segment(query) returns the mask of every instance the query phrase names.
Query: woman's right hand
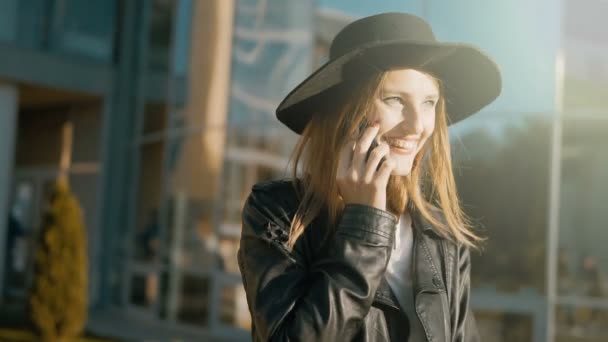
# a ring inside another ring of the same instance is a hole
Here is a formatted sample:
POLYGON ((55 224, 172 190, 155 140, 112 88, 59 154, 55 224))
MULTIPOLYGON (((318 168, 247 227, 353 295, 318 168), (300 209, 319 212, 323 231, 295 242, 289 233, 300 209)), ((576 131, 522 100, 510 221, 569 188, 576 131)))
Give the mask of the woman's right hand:
POLYGON ((362 204, 377 208, 382 210, 386 210, 386 189, 389 178, 394 168, 394 161, 387 157, 378 168, 380 162, 390 151, 389 146, 385 143, 378 144, 371 152, 366 162, 366 157, 368 152, 379 131, 379 125, 375 124, 367 128, 359 139, 347 142, 340 152, 340 158, 336 178, 340 194, 343 198, 344 204, 362 204))

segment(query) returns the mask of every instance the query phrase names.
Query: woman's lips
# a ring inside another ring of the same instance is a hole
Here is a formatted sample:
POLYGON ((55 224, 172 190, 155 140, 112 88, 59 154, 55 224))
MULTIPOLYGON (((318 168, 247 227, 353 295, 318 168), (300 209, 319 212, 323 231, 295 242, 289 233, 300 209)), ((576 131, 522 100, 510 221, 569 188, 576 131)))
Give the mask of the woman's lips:
POLYGON ((389 144, 391 150, 399 154, 410 154, 416 151, 417 145, 417 140, 394 139, 387 139, 387 143, 389 144))
POLYGON ((416 150, 411 148, 407 149, 402 148, 393 146, 391 144, 390 149, 390 150, 398 154, 407 155, 411 154, 416 150))

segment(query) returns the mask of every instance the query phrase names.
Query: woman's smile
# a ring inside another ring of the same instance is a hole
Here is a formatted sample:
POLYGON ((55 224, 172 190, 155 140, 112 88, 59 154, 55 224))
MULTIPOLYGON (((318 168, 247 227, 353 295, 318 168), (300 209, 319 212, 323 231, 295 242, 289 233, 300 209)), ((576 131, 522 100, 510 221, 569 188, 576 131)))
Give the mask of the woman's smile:
POLYGON ((418 138, 412 139, 413 138, 408 139, 390 138, 385 138, 385 139, 389 146, 392 151, 398 154, 411 154, 416 152, 419 140, 418 138))

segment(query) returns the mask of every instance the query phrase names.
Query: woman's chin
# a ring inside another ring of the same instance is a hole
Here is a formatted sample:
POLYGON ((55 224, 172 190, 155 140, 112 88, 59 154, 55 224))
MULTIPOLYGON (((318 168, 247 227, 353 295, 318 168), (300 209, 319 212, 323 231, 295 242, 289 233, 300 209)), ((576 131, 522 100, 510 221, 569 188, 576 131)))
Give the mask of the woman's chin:
POLYGON ((394 176, 408 176, 411 172, 411 166, 406 166, 408 167, 397 167, 392 171, 391 175, 394 176))
POLYGON ((390 157, 395 164, 395 167, 390 175, 397 176, 406 176, 410 174, 412 169, 413 163, 413 157, 407 156, 395 155, 391 153, 390 157))

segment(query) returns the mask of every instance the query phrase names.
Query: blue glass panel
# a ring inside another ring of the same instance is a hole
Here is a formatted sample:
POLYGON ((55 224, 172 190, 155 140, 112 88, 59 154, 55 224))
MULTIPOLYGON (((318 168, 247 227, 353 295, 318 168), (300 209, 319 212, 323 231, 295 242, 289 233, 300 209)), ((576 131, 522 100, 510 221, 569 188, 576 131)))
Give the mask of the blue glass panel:
POLYGON ((68 0, 56 2, 54 10, 55 34, 53 41, 53 47, 58 50, 77 54, 106 61, 111 60, 113 49, 114 27, 116 19, 117 9, 117 4, 116 0, 98 1, 68 0))
POLYGON ((16 21, 18 17, 17 15, 18 7, 17 0, 9 0, 7 1, 0 1, 0 41, 13 41, 16 37, 17 24, 16 21))

